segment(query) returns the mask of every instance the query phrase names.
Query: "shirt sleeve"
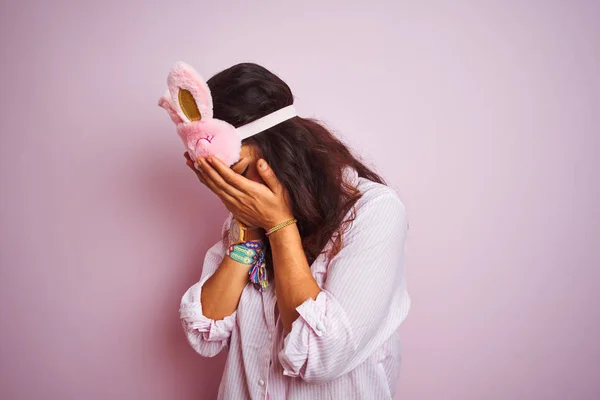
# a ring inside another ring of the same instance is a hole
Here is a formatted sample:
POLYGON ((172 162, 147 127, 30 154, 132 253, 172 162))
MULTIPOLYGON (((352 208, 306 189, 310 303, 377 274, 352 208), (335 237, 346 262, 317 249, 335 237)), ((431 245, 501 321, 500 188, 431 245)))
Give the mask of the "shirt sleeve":
POLYGON ((400 325, 409 313, 410 301, 406 287, 404 262, 405 256, 405 244, 408 225, 404 206, 394 192, 386 191, 369 201, 365 201, 358 211, 351 227, 343 236, 343 248, 330 262, 322 289, 315 299, 309 298, 296 308, 299 316, 293 323, 278 355, 286 376, 299 377, 309 383, 324 383, 335 379, 351 371, 375 353, 400 325))
MULTIPOLYGON (((237 310, 220 320, 214 320, 204 316, 201 301, 201 295, 202 287, 207 280, 213 275, 221 263, 226 254, 226 243, 220 240, 208 250, 205 257, 202 271, 200 281, 191 286, 182 297, 180 307, 180 316, 183 328, 188 341, 195 351, 201 355, 207 357, 212 357, 219 353, 222 349, 228 346, 229 340, 236 321, 237 310)), ((229 225, 232 215, 230 213, 224 224, 221 235, 229 225)))

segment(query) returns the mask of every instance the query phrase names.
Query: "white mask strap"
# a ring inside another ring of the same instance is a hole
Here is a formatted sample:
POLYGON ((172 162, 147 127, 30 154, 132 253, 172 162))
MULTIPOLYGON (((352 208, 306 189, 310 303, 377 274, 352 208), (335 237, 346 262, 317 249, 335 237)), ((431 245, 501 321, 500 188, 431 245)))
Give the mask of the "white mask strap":
POLYGON ((298 116, 294 105, 290 105, 247 124, 239 127, 236 129, 240 136, 241 141, 242 140, 261 132, 273 127, 293 117, 298 116))

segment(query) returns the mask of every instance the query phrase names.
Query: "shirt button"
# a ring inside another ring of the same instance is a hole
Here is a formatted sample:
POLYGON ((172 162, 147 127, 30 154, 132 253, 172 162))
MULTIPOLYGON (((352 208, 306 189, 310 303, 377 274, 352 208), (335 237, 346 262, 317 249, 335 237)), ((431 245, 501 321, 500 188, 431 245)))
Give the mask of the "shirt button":
POLYGON ((271 340, 273 335, 271 334, 269 334, 269 339, 271 340))
POLYGON ((319 321, 316 325, 316 329, 319 331, 323 331, 325 329, 323 324, 319 321))
POLYGON ((264 384, 264 382, 261 378, 259 381, 259 385, 263 386, 264 384))

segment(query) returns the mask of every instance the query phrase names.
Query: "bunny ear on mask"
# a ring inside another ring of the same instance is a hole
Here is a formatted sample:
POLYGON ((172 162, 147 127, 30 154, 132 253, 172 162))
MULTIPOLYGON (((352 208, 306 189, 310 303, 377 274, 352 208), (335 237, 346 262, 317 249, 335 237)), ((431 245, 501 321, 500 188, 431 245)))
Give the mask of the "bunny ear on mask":
POLYGON ((211 119, 213 116, 213 105, 212 98, 209 87, 200 75, 190 66, 183 62, 177 62, 169 74, 167 82, 171 100, 171 106, 184 123, 206 119, 211 119))
POLYGON ((183 121, 177 113, 174 108, 173 104, 171 100, 171 96, 170 91, 166 89, 162 97, 158 100, 158 105, 166 110, 173 122, 177 125, 183 123, 183 121))

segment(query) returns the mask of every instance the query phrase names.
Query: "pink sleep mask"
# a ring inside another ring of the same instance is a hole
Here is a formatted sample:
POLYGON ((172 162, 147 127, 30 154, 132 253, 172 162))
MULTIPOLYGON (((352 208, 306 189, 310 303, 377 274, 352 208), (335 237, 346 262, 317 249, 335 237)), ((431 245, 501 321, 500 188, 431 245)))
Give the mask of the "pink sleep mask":
POLYGON ((297 115, 296 111, 293 105, 281 109, 243 126, 236 128, 225 121, 213 118, 213 102, 209 87, 199 74, 191 66, 179 61, 171 70, 167 78, 168 88, 157 104, 166 109, 171 118, 176 125, 177 132, 194 162, 199 157, 216 156, 226 164, 231 165, 239 160, 242 140, 272 127, 297 115))

